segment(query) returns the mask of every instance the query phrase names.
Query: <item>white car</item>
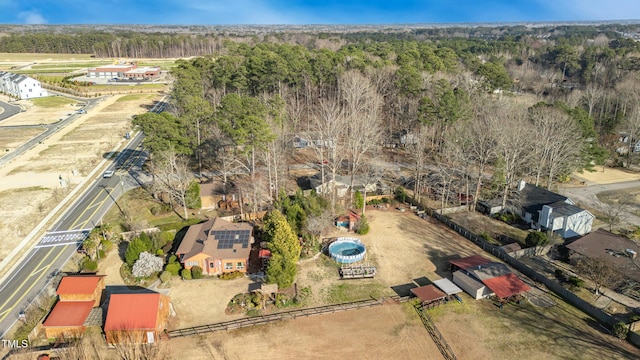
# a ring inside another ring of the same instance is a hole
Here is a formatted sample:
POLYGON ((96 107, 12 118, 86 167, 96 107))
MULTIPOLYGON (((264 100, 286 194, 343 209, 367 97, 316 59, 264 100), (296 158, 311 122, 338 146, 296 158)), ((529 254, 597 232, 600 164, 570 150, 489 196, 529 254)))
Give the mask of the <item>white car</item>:
POLYGON ((115 171, 113 170, 108 170, 103 173, 103 178, 111 178, 115 173, 115 171))

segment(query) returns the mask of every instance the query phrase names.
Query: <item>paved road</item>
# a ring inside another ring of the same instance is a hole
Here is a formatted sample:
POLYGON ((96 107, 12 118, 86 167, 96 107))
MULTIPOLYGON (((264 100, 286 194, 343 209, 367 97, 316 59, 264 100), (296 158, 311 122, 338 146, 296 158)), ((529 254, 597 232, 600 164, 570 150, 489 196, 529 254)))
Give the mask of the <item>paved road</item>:
MULTIPOLYGON (((19 313, 25 309, 64 265, 77 249, 78 245, 88 234, 91 228, 100 223, 103 216, 114 204, 118 207, 117 200, 128 189, 138 186, 138 175, 148 154, 141 149, 143 134, 139 132, 127 145, 108 168, 115 171, 114 177, 104 178, 102 174, 98 174, 98 178, 53 227, 29 253, 27 257, 20 264, 0 286, 0 338, 4 338, 6 331, 10 329, 17 320, 19 313)), ((161 103, 151 110, 159 112, 164 109, 165 103, 161 103)))
MULTIPOLYGON (((73 113, 72 115, 55 123, 48 125, 42 125, 46 130, 19 147, 12 151, 3 155, 0 159, 0 168, 12 160, 43 141, 75 120, 80 116, 86 116, 82 114, 73 113)), ((81 101, 86 102, 86 106, 82 108, 87 111, 93 108, 101 99, 82 99, 81 101)), ((28 125, 24 127, 32 127, 34 126, 28 125)), ((80 99, 74 97, 68 96, 75 99, 80 99)), ((2 128, 0 125, 0 131, 2 128)), ((16 128, 14 125, 12 128, 16 128)))
POLYGON ((2 108, 0 112, 0 121, 10 117, 18 113, 22 110, 21 107, 4 102, 0 102, 0 108, 2 108))
MULTIPOLYGON (((600 201, 597 197, 599 193, 607 191, 616 191, 640 187, 640 180, 608 184, 596 184, 583 187, 563 188, 563 194, 578 203, 606 212, 607 206, 600 201)), ((632 207, 629 207, 619 215, 622 225, 640 225, 640 218, 635 213, 636 208, 632 207)))

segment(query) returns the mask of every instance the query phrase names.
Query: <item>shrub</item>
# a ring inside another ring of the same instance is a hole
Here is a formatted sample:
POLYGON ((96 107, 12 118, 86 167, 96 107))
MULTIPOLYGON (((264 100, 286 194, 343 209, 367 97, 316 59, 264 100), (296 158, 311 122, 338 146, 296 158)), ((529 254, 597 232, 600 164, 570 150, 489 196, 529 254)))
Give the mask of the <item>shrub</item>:
POLYGON ((169 264, 174 263, 178 262, 177 261, 177 256, 174 254, 173 254, 169 257, 168 262, 169 264))
POLYGON ((620 339, 626 339, 629 331, 628 326, 623 322, 617 322, 613 327, 613 335, 620 339))
POLYGON ((191 269, 191 274, 193 279, 201 279, 203 275, 203 269, 199 266, 193 266, 191 269))
POLYGON ((107 239, 105 239, 101 241, 101 243, 102 249, 106 252, 108 252, 112 250, 113 246, 113 242, 107 239))
POLYGON ((356 232, 360 235, 366 235, 370 230, 370 226, 365 216, 363 214, 361 218, 356 225, 356 232))
POLYGON ((533 231, 528 234, 525 240, 526 247, 543 246, 549 242, 549 238, 548 238, 547 234, 539 231, 533 231))
POLYGON ((158 249, 156 252, 157 257, 158 256, 162 256, 164 255, 164 251, 162 249, 158 249))
POLYGON ((136 277, 142 278, 143 277, 148 277, 158 272, 162 271, 163 260, 147 252, 142 252, 137 260, 133 266, 132 270, 132 274, 136 277))
POLYGON ((192 275, 190 270, 188 269, 183 269, 181 272, 182 278, 185 280, 190 280, 192 279, 192 275))
POLYGON ((406 194, 405 190, 401 187, 397 187, 394 194, 395 195, 395 199, 399 201, 400 202, 404 203, 406 199, 406 194))
POLYGON ((358 190, 357 189, 354 195, 354 200, 356 209, 362 209, 364 206, 364 198, 362 193, 358 190))
POLYGON ((485 241, 490 243, 494 243, 496 242, 494 238, 488 233, 487 232, 483 232, 479 234, 481 238, 485 240, 485 241))
POLYGON ((98 267, 98 265, 97 261, 95 261, 89 258, 90 257, 85 257, 82 262, 82 269, 88 271, 96 271, 98 267))
POLYGON ((163 271, 159 277, 162 283, 167 283, 170 279, 172 274, 171 273, 167 271, 163 271))
POLYGON ((568 280, 569 283, 574 286, 580 288, 584 287, 585 281, 577 277, 573 276, 570 276, 568 280))
POLYGON ((180 272, 182 268, 180 263, 174 262, 169 262, 165 267, 165 271, 175 276, 179 275, 180 272))
POLYGON ((633 315, 635 316, 631 316, 629 320, 631 322, 635 322, 640 320, 640 315, 633 315))
POLYGON ((106 256, 105 251, 101 249, 102 250, 98 250, 98 259, 104 259, 106 256))
POLYGON ((219 279, 224 280, 231 280, 243 277, 244 275, 245 274, 239 271, 234 271, 232 272, 224 273, 220 275, 219 274, 219 279))

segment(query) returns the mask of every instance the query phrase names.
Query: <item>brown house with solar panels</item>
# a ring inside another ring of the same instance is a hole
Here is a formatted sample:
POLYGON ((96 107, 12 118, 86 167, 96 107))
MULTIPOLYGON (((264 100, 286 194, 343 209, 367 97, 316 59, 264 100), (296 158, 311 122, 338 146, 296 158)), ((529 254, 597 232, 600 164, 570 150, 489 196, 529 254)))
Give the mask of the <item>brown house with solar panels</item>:
POLYGON ((247 223, 232 223, 218 218, 214 218, 203 223, 190 226, 181 243, 176 254, 186 270, 199 265, 203 270, 203 274, 214 275, 236 271, 247 272, 251 245, 254 241, 253 235, 253 226, 247 223))

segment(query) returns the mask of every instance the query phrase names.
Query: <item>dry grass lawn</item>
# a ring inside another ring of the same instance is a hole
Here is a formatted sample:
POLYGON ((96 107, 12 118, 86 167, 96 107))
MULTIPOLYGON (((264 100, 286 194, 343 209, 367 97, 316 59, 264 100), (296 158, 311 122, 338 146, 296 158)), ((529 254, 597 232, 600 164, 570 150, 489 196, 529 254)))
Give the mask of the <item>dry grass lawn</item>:
POLYGON ((22 145, 29 140, 45 131, 45 128, 13 128, 11 129, 2 129, 0 132, 0 150, 5 151, 5 149, 13 150, 22 145))
POLYGON ((603 167, 600 166, 595 168, 597 171, 593 172, 585 171, 582 173, 578 173, 574 174, 574 177, 592 182, 599 184, 607 184, 630 181, 636 180, 640 180, 640 174, 636 172, 629 171, 625 169, 609 168, 608 167, 603 170, 603 167))
MULTIPOLYGON (((152 103, 153 99, 145 97, 118 102, 118 111, 111 111, 102 115, 103 110, 122 96, 105 97, 96 107, 50 137, 0 169, 0 213, 4 215, 0 219, 0 258, 6 256, 47 214, 76 184, 80 183, 103 158, 104 154, 112 150, 131 126, 130 120, 132 115, 146 112, 142 105, 152 103), (60 175, 68 186, 61 188, 59 180, 60 175), (76 137, 72 134, 83 134, 76 137), (77 169, 76 176, 72 173, 77 169)), ((32 105, 26 111, 4 121, 2 125, 16 124, 39 123, 41 117, 55 118, 58 111, 65 115, 76 107, 62 102, 59 107, 43 108, 32 105)), ((8 139, 3 131, 0 139, 8 139)), ((21 145, 16 141, 11 143, 14 147, 21 145)), ((22 134, 24 141, 28 140, 27 135, 22 134)))
MULTIPOLYGON (((388 358, 441 358, 438 351, 409 305, 385 305, 369 309, 298 319, 264 326, 183 339, 171 339, 173 354, 195 359, 238 359, 253 358, 257 354, 278 358, 322 358, 351 357, 367 359, 388 358)), ((519 305, 508 305, 501 311, 489 300, 476 301, 463 294, 464 304, 453 303, 431 311, 437 325, 459 359, 565 359, 638 358, 640 351, 603 333, 596 322, 554 297, 558 305, 550 308, 538 308, 526 302, 519 305)), ((431 280, 450 276, 446 260, 456 257, 483 253, 479 248, 441 224, 421 219, 410 213, 401 213, 395 210, 366 210, 371 224, 371 233, 360 237, 367 247, 367 261, 377 266, 379 276, 372 280, 338 280, 337 266, 324 256, 301 261, 297 282, 299 287, 310 286, 313 294, 310 305, 370 298, 395 294, 391 286, 406 284, 425 277, 431 280)), ((220 281, 202 280, 174 283, 170 292, 180 318, 177 324, 188 325, 186 314, 192 317, 193 325, 207 323, 208 319, 228 320, 233 317, 212 314, 212 308, 222 309, 222 305, 247 284, 241 282, 236 289, 220 281), (201 292, 206 288, 211 289, 206 294, 201 292)), ((345 236, 344 232, 337 231, 331 236, 345 236)))

